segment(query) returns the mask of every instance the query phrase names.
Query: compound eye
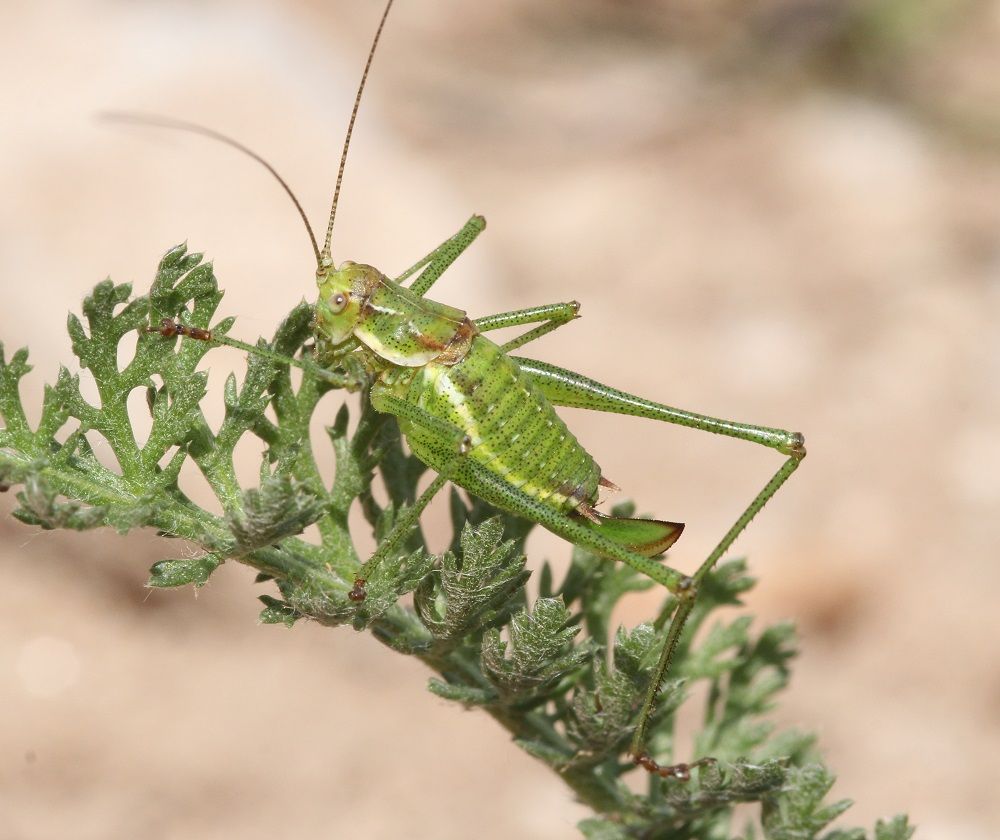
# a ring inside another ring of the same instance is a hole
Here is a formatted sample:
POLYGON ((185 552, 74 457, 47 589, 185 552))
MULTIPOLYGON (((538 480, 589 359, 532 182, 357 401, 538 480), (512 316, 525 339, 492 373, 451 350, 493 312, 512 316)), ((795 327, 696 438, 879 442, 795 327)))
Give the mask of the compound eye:
POLYGON ((337 292, 328 300, 328 305, 333 314, 339 314, 343 312, 348 303, 348 296, 341 292, 337 292))

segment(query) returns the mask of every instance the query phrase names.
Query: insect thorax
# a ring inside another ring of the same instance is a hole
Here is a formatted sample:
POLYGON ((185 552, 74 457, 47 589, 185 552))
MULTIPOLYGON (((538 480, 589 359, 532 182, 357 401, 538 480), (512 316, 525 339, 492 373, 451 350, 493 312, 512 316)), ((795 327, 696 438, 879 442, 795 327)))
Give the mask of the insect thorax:
POLYGON ((344 343, 352 336, 368 348, 381 360, 401 367, 416 367, 435 361, 444 364, 454 364, 464 357, 477 330, 464 311, 422 297, 392 281, 372 266, 344 263, 339 270, 330 270, 319 278, 320 295, 316 311, 316 337, 319 344, 329 346, 344 343))

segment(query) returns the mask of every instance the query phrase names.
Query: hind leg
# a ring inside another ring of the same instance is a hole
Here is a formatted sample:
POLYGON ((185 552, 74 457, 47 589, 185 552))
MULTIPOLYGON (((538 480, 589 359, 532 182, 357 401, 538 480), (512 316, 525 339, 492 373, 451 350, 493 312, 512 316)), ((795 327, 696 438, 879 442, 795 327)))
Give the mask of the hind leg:
POLYGON ((787 458, 740 515, 691 578, 690 597, 680 599, 642 708, 631 750, 638 763, 654 773, 660 768, 645 752, 644 744, 646 732, 660 687, 668 672, 682 631, 693 606, 698 586, 755 516, 778 491, 797 468, 806 454, 804 439, 801 434, 710 417, 659 404, 605 385, 562 368, 533 360, 518 358, 518 364, 548 399, 555 404, 650 418, 744 440, 775 449, 787 458))

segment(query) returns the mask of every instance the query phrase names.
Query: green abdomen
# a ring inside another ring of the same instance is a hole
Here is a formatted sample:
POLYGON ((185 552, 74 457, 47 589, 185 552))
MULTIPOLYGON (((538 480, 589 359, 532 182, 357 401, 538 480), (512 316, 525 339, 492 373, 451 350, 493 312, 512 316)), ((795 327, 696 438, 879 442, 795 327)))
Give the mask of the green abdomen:
MULTIPOLYGON (((512 360, 497 345, 480 335, 475 337, 466 358, 452 366, 431 363, 417 370, 401 397, 461 429, 470 437, 470 447, 465 457, 485 465, 491 473, 556 510, 569 511, 584 503, 592 505, 596 502, 600 468, 578 442, 548 402, 512 360)), ((455 460, 436 435, 404 421, 400 425, 414 453, 431 467, 448 474, 469 491, 499 507, 510 509, 495 485, 482 487, 471 473, 462 469, 462 458, 455 460)))

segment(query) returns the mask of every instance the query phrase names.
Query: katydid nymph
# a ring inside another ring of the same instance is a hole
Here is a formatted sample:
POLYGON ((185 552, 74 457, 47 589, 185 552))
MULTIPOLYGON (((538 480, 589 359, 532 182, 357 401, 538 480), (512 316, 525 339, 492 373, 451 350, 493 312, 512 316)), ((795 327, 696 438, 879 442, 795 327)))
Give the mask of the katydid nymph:
MULTIPOLYGON (((474 215, 459 232, 392 280, 372 266, 346 261, 336 265, 331 254, 332 231, 351 135, 372 59, 391 4, 389 0, 377 29, 357 93, 342 152, 325 241, 320 248, 300 203, 274 169, 251 150, 224 135, 192 124, 143 118, 137 120, 197 132, 227 143, 264 164, 291 197, 306 226, 316 258, 318 294, 314 320, 315 355, 311 360, 281 358, 285 364, 306 367, 342 387, 367 389, 372 408, 395 418, 413 454, 438 474, 430 485, 396 522, 373 556, 359 568, 349 599, 364 602, 365 581, 374 568, 402 546, 429 502, 448 481, 499 509, 538 524, 574 544, 610 560, 625 562, 678 597, 660 656, 639 715, 630 750, 635 762, 651 772, 685 778, 688 765, 661 766, 645 752, 645 735, 659 691, 703 579, 757 513, 794 472, 806 453, 801 434, 695 414, 635 396, 563 368, 510 353, 579 317, 577 301, 543 305, 472 319, 461 310, 426 297, 442 274, 483 231, 486 220, 474 215), (556 412, 560 405, 658 420, 744 440, 779 451, 785 460, 696 571, 688 575, 663 564, 658 557, 680 536, 683 526, 674 522, 610 517, 596 511, 599 486, 614 487, 556 412), (509 326, 528 329, 503 345, 492 342, 485 334, 509 326)), ((259 353, 262 349, 167 320, 146 331, 217 342, 259 353)))

